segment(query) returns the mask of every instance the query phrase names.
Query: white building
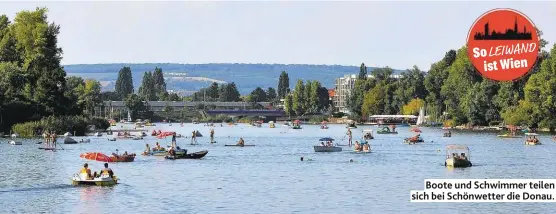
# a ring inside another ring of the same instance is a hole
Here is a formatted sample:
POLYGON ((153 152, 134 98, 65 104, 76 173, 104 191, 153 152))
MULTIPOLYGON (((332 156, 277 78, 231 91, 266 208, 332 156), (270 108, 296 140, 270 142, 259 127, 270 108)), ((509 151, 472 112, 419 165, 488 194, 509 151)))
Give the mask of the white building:
MULTIPOLYGON (((349 75, 344 75, 344 77, 339 78, 335 80, 335 94, 333 98, 333 102, 335 107, 335 112, 342 112, 347 114, 351 114, 350 113, 348 105, 348 100, 351 93, 355 86, 355 82, 358 76, 357 74, 353 74, 349 75)), ((403 76, 399 74, 391 74, 390 77, 395 79, 399 79, 403 76)), ((373 78, 375 77, 369 74, 368 73, 367 78, 373 78)))

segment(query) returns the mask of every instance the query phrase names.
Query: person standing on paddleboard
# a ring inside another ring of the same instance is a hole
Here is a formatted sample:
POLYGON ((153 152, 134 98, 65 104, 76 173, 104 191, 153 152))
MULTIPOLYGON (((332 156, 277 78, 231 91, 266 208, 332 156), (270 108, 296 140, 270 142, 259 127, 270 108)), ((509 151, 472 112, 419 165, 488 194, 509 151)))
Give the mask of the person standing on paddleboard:
POLYGON ((348 134, 348 143, 351 148, 352 142, 352 133, 350 129, 349 128, 348 126, 347 136, 348 134))
POLYGON ((172 136, 172 146, 173 148, 177 148, 176 141, 176 133, 174 132, 172 136))
POLYGON ((214 128, 211 128, 210 135, 211 143, 214 143, 214 128))

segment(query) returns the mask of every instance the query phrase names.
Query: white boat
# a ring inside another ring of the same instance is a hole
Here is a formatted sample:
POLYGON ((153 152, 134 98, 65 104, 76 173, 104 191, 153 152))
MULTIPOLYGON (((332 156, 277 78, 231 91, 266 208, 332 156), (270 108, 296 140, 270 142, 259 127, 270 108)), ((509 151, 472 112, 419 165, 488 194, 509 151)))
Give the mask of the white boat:
POLYGON ((118 178, 115 176, 111 177, 107 175, 101 175, 100 177, 92 179, 85 179, 85 175, 79 174, 75 174, 72 178, 72 185, 87 185, 106 186, 110 186, 114 185, 118 183, 118 178))
POLYGON ((314 146, 314 151, 317 152, 341 152, 342 150, 342 148, 337 146, 314 146))
POLYGON ((16 133, 15 133, 10 136, 13 138, 17 138, 20 136, 16 133))
POLYGON ((419 111, 419 115, 416 123, 417 126, 423 125, 421 124, 425 123, 425 114, 424 107, 421 107, 419 111))
POLYGON ((526 136, 525 145, 539 145, 541 144, 539 139, 537 138, 538 134, 534 133, 525 133, 526 136))
POLYGON ((470 160, 470 154, 469 149, 467 146, 463 145, 447 145, 446 148, 446 155, 445 166, 450 167, 470 167, 473 165, 472 164, 470 160))
POLYGON ((102 133, 98 132, 97 132, 92 136, 101 137, 102 135, 102 133))
POLYGON ((116 138, 114 137, 110 138, 107 139, 110 141, 116 141, 116 138))
POLYGON ((22 145, 22 142, 12 140, 8 142, 10 143, 8 144, 15 145, 22 145))
POLYGON ((66 137, 71 136, 73 135, 69 132, 66 132, 64 135, 66 137))

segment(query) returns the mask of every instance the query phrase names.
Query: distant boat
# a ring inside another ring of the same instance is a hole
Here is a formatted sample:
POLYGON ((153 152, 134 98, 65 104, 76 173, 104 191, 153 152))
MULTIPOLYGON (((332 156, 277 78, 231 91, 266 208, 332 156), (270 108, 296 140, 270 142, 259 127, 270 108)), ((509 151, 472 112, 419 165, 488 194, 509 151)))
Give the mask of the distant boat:
POLYGON ((424 107, 421 107, 419 111, 419 114, 416 124, 418 126, 422 125, 425 121, 425 116, 424 107))
POLYGON ((8 144, 15 145, 22 145, 22 142, 12 140, 8 142, 10 143, 8 144))
POLYGON ((66 137, 71 136, 73 135, 69 132, 66 132, 64 135, 66 137))

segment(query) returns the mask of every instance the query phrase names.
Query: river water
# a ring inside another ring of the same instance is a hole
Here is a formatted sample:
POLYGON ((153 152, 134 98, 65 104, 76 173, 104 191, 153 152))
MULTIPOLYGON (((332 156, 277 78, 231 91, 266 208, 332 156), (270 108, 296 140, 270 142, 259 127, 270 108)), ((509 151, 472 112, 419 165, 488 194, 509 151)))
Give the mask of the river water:
MULTIPOLYGON (((404 145, 402 139, 413 135, 407 127, 399 127, 399 135, 376 135, 376 127, 361 127, 353 130, 354 138, 361 138, 361 129, 370 128, 375 130, 375 139, 371 141, 372 153, 358 155, 345 146, 342 153, 315 153, 312 147, 322 137, 334 137, 339 144, 347 144, 344 125, 331 125, 329 130, 321 130, 318 126, 306 125, 300 130, 294 130, 278 125, 273 130, 265 123, 261 129, 244 125, 215 127, 216 144, 209 144, 209 128, 201 124, 185 124, 183 128, 178 124, 159 124, 154 128, 164 131, 175 131, 187 137, 192 130, 199 130, 205 137, 198 138, 200 145, 189 145, 190 139, 178 138, 178 145, 192 152, 206 149, 210 152, 202 160, 166 160, 161 157, 146 157, 140 155, 147 143, 153 145, 158 139, 149 136, 141 140, 126 140, 108 141, 106 137, 90 137, 91 143, 60 145, 65 149, 54 152, 39 150, 35 140, 26 140, 21 147, 7 144, 7 139, 0 139, 0 197, 1 213, 113 213, 117 212, 142 213, 371 213, 429 213, 433 212, 480 213, 504 212, 551 213, 556 207, 553 203, 410 203, 410 190, 423 190, 425 179, 441 178, 498 179, 551 179, 556 175, 555 142, 548 136, 541 136, 542 146, 525 146, 522 139, 500 139, 493 133, 453 132, 452 138, 442 138, 443 131, 437 128, 422 128, 425 143, 414 145, 404 145), (120 179, 120 184, 113 187, 72 187, 70 179, 86 161, 93 170, 99 170, 104 163, 84 160, 79 157, 80 153, 98 151, 109 155, 116 150, 137 153, 136 162, 111 164, 112 168, 120 179), (462 169, 444 168, 445 144, 466 144, 470 147, 473 167, 462 169), (246 144, 257 145, 253 147, 225 147, 224 144, 235 144, 239 137, 244 137, 246 144), (302 155, 306 161, 300 161, 302 155)), ((164 145, 171 144, 169 139, 159 141, 164 145)))

